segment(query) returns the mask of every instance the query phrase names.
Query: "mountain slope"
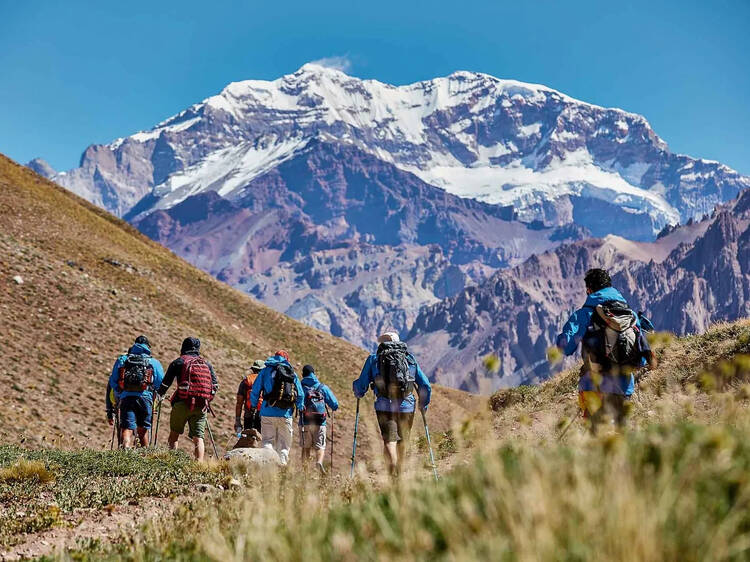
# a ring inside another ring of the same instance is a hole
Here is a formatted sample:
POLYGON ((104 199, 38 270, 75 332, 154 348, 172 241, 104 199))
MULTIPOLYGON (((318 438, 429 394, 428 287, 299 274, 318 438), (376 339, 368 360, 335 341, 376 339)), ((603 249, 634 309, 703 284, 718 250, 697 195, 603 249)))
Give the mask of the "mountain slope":
POLYGON ((642 116, 577 101, 549 88, 468 72, 457 72, 449 76, 397 87, 371 80, 361 80, 338 71, 310 64, 291 74, 270 82, 251 80, 229 84, 221 93, 194 105, 152 129, 103 145, 93 145, 83 154, 79 168, 54 176, 61 184, 117 214, 124 214, 142 197, 153 191, 161 196, 177 192, 172 205, 184 197, 186 185, 215 190, 226 196, 289 158, 310 139, 322 135, 353 146, 420 177, 424 181, 458 195, 516 207, 525 220, 542 219, 552 224, 564 224, 574 220, 599 235, 614 233, 642 239, 652 238, 663 226, 701 216, 750 185, 749 179, 718 163, 672 154, 642 116), (617 219, 603 225, 590 215, 591 206, 602 206, 617 219))
POLYGON ((425 369, 436 369, 435 377, 445 383, 466 389, 487 391, 495 388, 540 380, 551 375, 545 353, 570 312, 585 301, 583 275, 590 267, 605 267, 613 273, 613 284, 622 291, 633 308, 645 311, 659 329, 681 334, 705 331, 713 322, 750 317, 750 192, 745 192, 736 200, 718 209, 713 217, 678 228, 653 243, 635 243, 615 237, 577 242, 531 258, 520 266, 499 272, 481 286, 467 288, 456 296, 424 309, 415 321, 409 345, 429 357, 425 369), (502 364, 496 375, 486 373, 482 360, 487 354, 496 354, 502 364))
POLYGON ((415 176, 349 145, 313 140, 293 157, 250 182, 247 186, 228 194, 200 191, 183 199, 185 193, 196 191, 192 183, 159 199, 151 195, 127 216, 142 232, 218 278, 303 321, 368 348, 385 327, 407 333, 420 307, 484 279, 492 269, 521 261, 533 252, 555 247, 564 238, 581 238, 581 229, 532 228, 513 219, 513 210, 460 198, 425 183, 415 176))
MULTIPOLYGON (((137 232, 134 228, 85 202, 34 173, 0 156, 0 308, 4 322, 0 382, 7 390, 0 413, 0 439, 4 442, 23 442, 33 445, 55 442, 64 447, 105 447, 111 434, 104 415, 104 391, 113 360, 140 333, 147 333, 154 347, 154 355, 166 364, 177 356, 182 339, 190 334, 202 338, 204 351, 215 366, 221 386, 215 407, 217 418, 211 420, 220 449, 228 442, 233 422, 235 392, 251 361, 281 348, 289 349, 296 367, 311 362, 342 401, 342 410, 336 417, 338 465, 343 467, 347 444, 351 444, 353 405, 350 382, 357 375, 366 354, 360 349, 290 319, 259 304, 191 266, 137 232)), ((472 397, 453 391, 438 388, 434 408, 444 420, 473 407, 472 397)), ((374 425, 370 415, 364 415, 363 453, 368 456, 374 425)), ((162 418, 160 433, 161 443, 168 424, 162 418)))

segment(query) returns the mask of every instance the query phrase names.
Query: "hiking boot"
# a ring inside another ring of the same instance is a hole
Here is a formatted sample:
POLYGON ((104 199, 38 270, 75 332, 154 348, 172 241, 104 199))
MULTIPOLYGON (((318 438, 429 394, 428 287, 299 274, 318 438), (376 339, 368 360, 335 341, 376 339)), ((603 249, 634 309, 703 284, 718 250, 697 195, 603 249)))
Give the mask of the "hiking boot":
POLYGON ((317 463, 317 468, 322 475, 326 475, 326 471, 322 463, 317 463))

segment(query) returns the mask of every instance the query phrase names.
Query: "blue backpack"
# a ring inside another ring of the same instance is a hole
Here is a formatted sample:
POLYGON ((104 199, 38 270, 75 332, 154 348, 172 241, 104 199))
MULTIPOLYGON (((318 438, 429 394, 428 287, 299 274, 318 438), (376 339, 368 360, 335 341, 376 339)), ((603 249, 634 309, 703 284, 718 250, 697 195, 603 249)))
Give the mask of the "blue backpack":
POLYGON ((305 395, 305 399, 304 404, 305 408, 304 415, 304 425, 321 425, 326 421, 327 413, 325 399, 322 389, 322 383, 318 382, 314 387, 304 387, 305 395))

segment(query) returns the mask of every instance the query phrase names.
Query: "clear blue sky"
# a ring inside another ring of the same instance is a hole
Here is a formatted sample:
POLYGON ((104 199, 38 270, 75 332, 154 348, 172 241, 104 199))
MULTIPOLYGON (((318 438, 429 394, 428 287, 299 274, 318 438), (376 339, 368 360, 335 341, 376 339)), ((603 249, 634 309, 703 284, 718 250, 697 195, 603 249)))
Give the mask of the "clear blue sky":
POLYGON ((673 150, 723 162, 750 175, 750 150, 747 143, 750 121, 750 0, 609 1, 597 0, 375 1, 195 1, 59 2, 0 0, 0 151, 23 163, 39 155, 59 170, 74 167, 87 144, 105 142, 144 129, 222 89, 227 82, 251 78, 271 79, 293 71, 307 61, 342 55, 351 60, 351 75, 401 84, 462 70, 482 71, 500 77, 545 84, 580 99, 605 106, 615 106, 643 114, 673 150))

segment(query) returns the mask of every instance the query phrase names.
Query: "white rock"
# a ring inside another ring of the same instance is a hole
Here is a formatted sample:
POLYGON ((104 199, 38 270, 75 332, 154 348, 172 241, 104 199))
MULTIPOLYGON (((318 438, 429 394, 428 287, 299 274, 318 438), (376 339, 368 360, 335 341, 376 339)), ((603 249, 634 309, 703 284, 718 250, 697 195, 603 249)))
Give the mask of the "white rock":
POLYGON ((23 278, 19 275, 17 275, 13 277, 13 280, 16 284, 21 285, 24 283, 23 278))
POLYGON ((281 462, 277 452, 270 448, 238 448, 227 452, 224 458, 228 460, 239 459, 250 463, 259 467, 272 466, 280 466, 281 462))

